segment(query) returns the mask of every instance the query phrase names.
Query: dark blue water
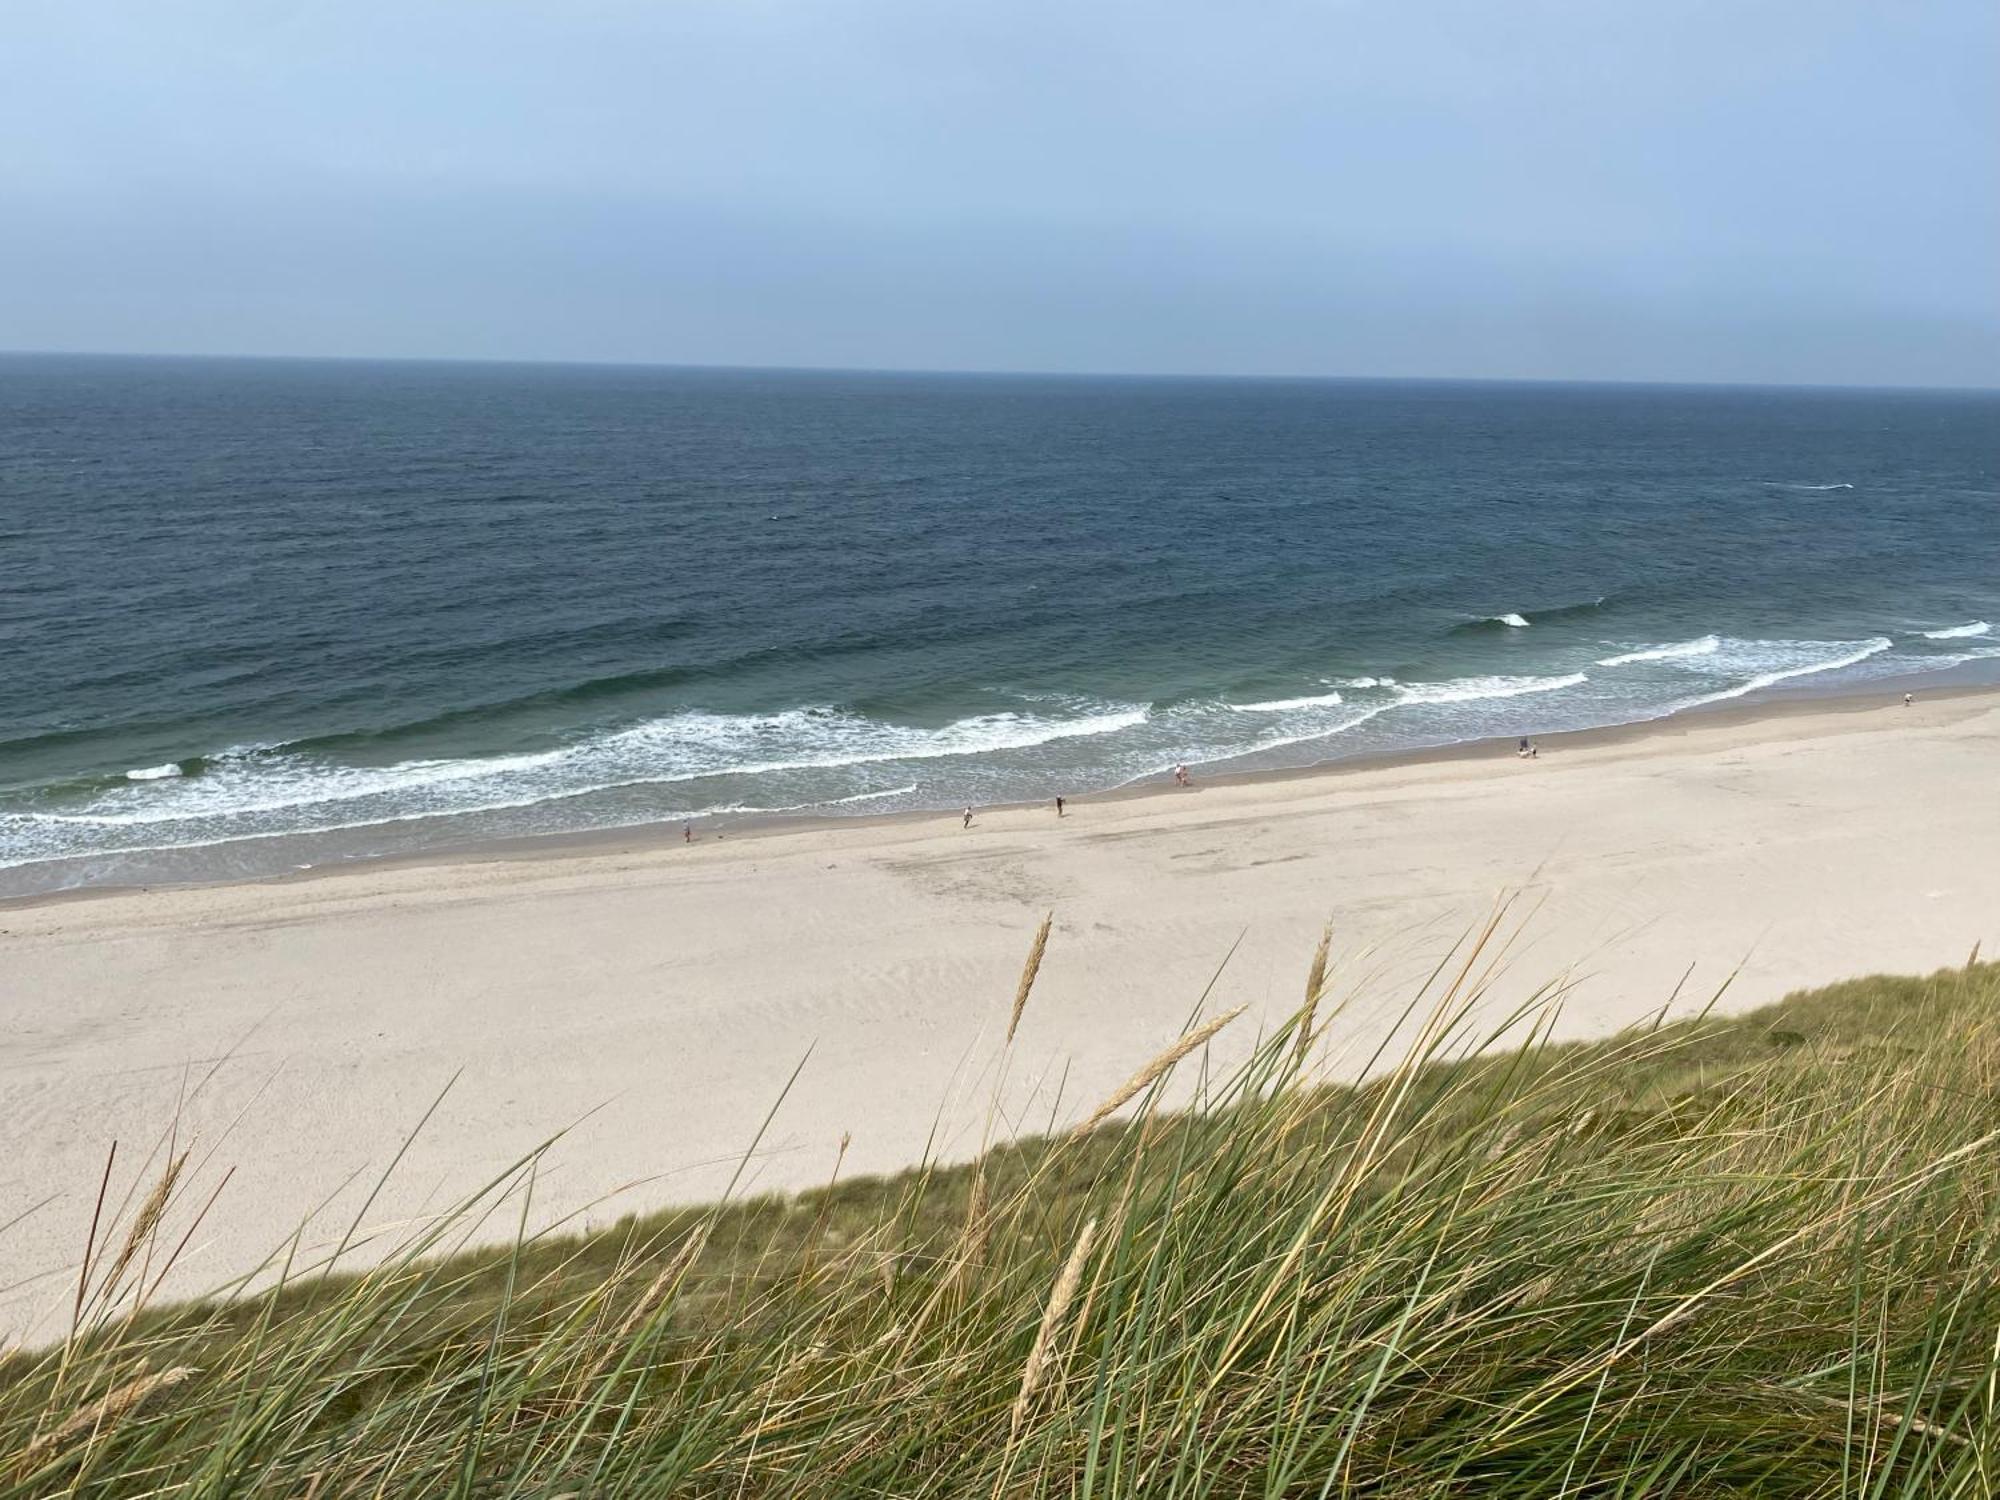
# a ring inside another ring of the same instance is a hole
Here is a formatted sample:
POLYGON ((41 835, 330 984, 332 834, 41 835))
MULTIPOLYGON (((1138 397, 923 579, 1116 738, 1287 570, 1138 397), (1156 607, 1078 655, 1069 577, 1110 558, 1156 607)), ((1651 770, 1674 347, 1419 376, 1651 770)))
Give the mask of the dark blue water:
POLYGON ((1250 769, 1478 737, 1638 720, 1783 684, 1840 685, 2000 652, 2000 396, 1419 383, 1144 380, 815 374, 591 368, 7 357, 0 377, 0 890, 239 873, 493 837, 772 810, 870 812, 1085 792, 1190 764, 1250 769))

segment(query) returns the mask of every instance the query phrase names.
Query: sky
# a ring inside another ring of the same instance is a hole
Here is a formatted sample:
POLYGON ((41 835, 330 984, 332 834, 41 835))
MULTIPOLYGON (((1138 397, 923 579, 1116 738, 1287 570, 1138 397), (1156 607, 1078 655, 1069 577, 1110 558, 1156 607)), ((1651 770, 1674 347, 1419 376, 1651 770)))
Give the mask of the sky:
POLYGON ((872 368, 2000 385, 2000 3, 1964 0, 808 0, 6 0, 0 43, 0 349, 526 359, 872 368))

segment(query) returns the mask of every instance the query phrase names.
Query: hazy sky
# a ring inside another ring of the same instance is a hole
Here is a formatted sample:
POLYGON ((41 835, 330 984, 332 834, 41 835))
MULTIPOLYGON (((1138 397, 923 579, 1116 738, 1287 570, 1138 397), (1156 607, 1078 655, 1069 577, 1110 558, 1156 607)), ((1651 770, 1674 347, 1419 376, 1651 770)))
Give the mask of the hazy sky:
POLYGON ((7 0, 0 23, 0 348, 487 357, 923 368, 1512 376, 2000 385, 2000 3, 1969 0, 684 0, 7 0))

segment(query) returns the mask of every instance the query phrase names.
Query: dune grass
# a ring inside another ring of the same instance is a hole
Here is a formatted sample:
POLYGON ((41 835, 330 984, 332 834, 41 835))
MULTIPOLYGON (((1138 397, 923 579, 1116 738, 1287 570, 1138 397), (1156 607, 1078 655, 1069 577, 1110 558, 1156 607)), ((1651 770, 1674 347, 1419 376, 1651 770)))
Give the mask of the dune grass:
POLYGON ((1314 1063, 1340 1022, 1321 951, 1299 1013, 1178 1112, 1159 1108, 1172 1070, 1201 1067, 1207 1017, 1109 1101, 1123 1112, 1087 1131, 1004 1145, 973 1164, 632 1220, 584 1237, 524 1236, 502 1251, 444 1254, 469 1221, 528 1212, 536 1161, 520 1162, 457 1214, 363 1272, 290 1271, 256 1294, 172 1308, 143 1303, 200 1193, 171 1165, 154 1194, 98 1229, 70 1340, 0 1367, 0 1496, 1169 1496, 1977 1496, 2000 1485, 2000 965, 1836 985, 1746 1017, 1665 1023, 1585 1045, 1549 1045, 1543 1007, 1494 1023, 1483 1004, 1475 944, 1413 1003, 1407 1048, 1360 1087, 1322 1086, 1314 1063))

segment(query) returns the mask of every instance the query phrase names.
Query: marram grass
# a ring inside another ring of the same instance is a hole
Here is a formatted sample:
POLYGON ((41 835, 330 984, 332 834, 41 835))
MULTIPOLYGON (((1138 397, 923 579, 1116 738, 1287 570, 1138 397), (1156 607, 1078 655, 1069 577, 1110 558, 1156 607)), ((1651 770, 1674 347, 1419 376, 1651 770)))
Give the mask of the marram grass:
MULTIPOLYGON (((1091 1133, 1001 1146, 976 1164, 630 1221, 588 1237, 521 1237, 503 1252, 444 1254, 472 1222, 526 1212, 533 1160, 372 1268, 348 1274, 275 1262, 276 1287, 185 1307, 144 1305, 203 1200, 171 1152, 165 1183, 97 1226, 68 1341, 0 1366, 0 1495, 225 1497, 964 1496, 1318 1497, 1987 1496, 2000 1481, 2000 965, 1835 986, 1746 1018, 1665 1024, 1582 1046, 1551 1047, 1532 1008, 1484 1053, 1476 951, 1440 973, 1413 1015, 1411 1050, 1359 1089, 1318 1086, 1299 1028, 1341 1029, 1322 955, 1298 1016, 1178 1114, 1157 1108, 1178 1044, 1136 1075, 1138 1103, 1091 1133)), ((1025 1007, 1047 935, 1038 938, 1008 1023, 1025 1007)))

